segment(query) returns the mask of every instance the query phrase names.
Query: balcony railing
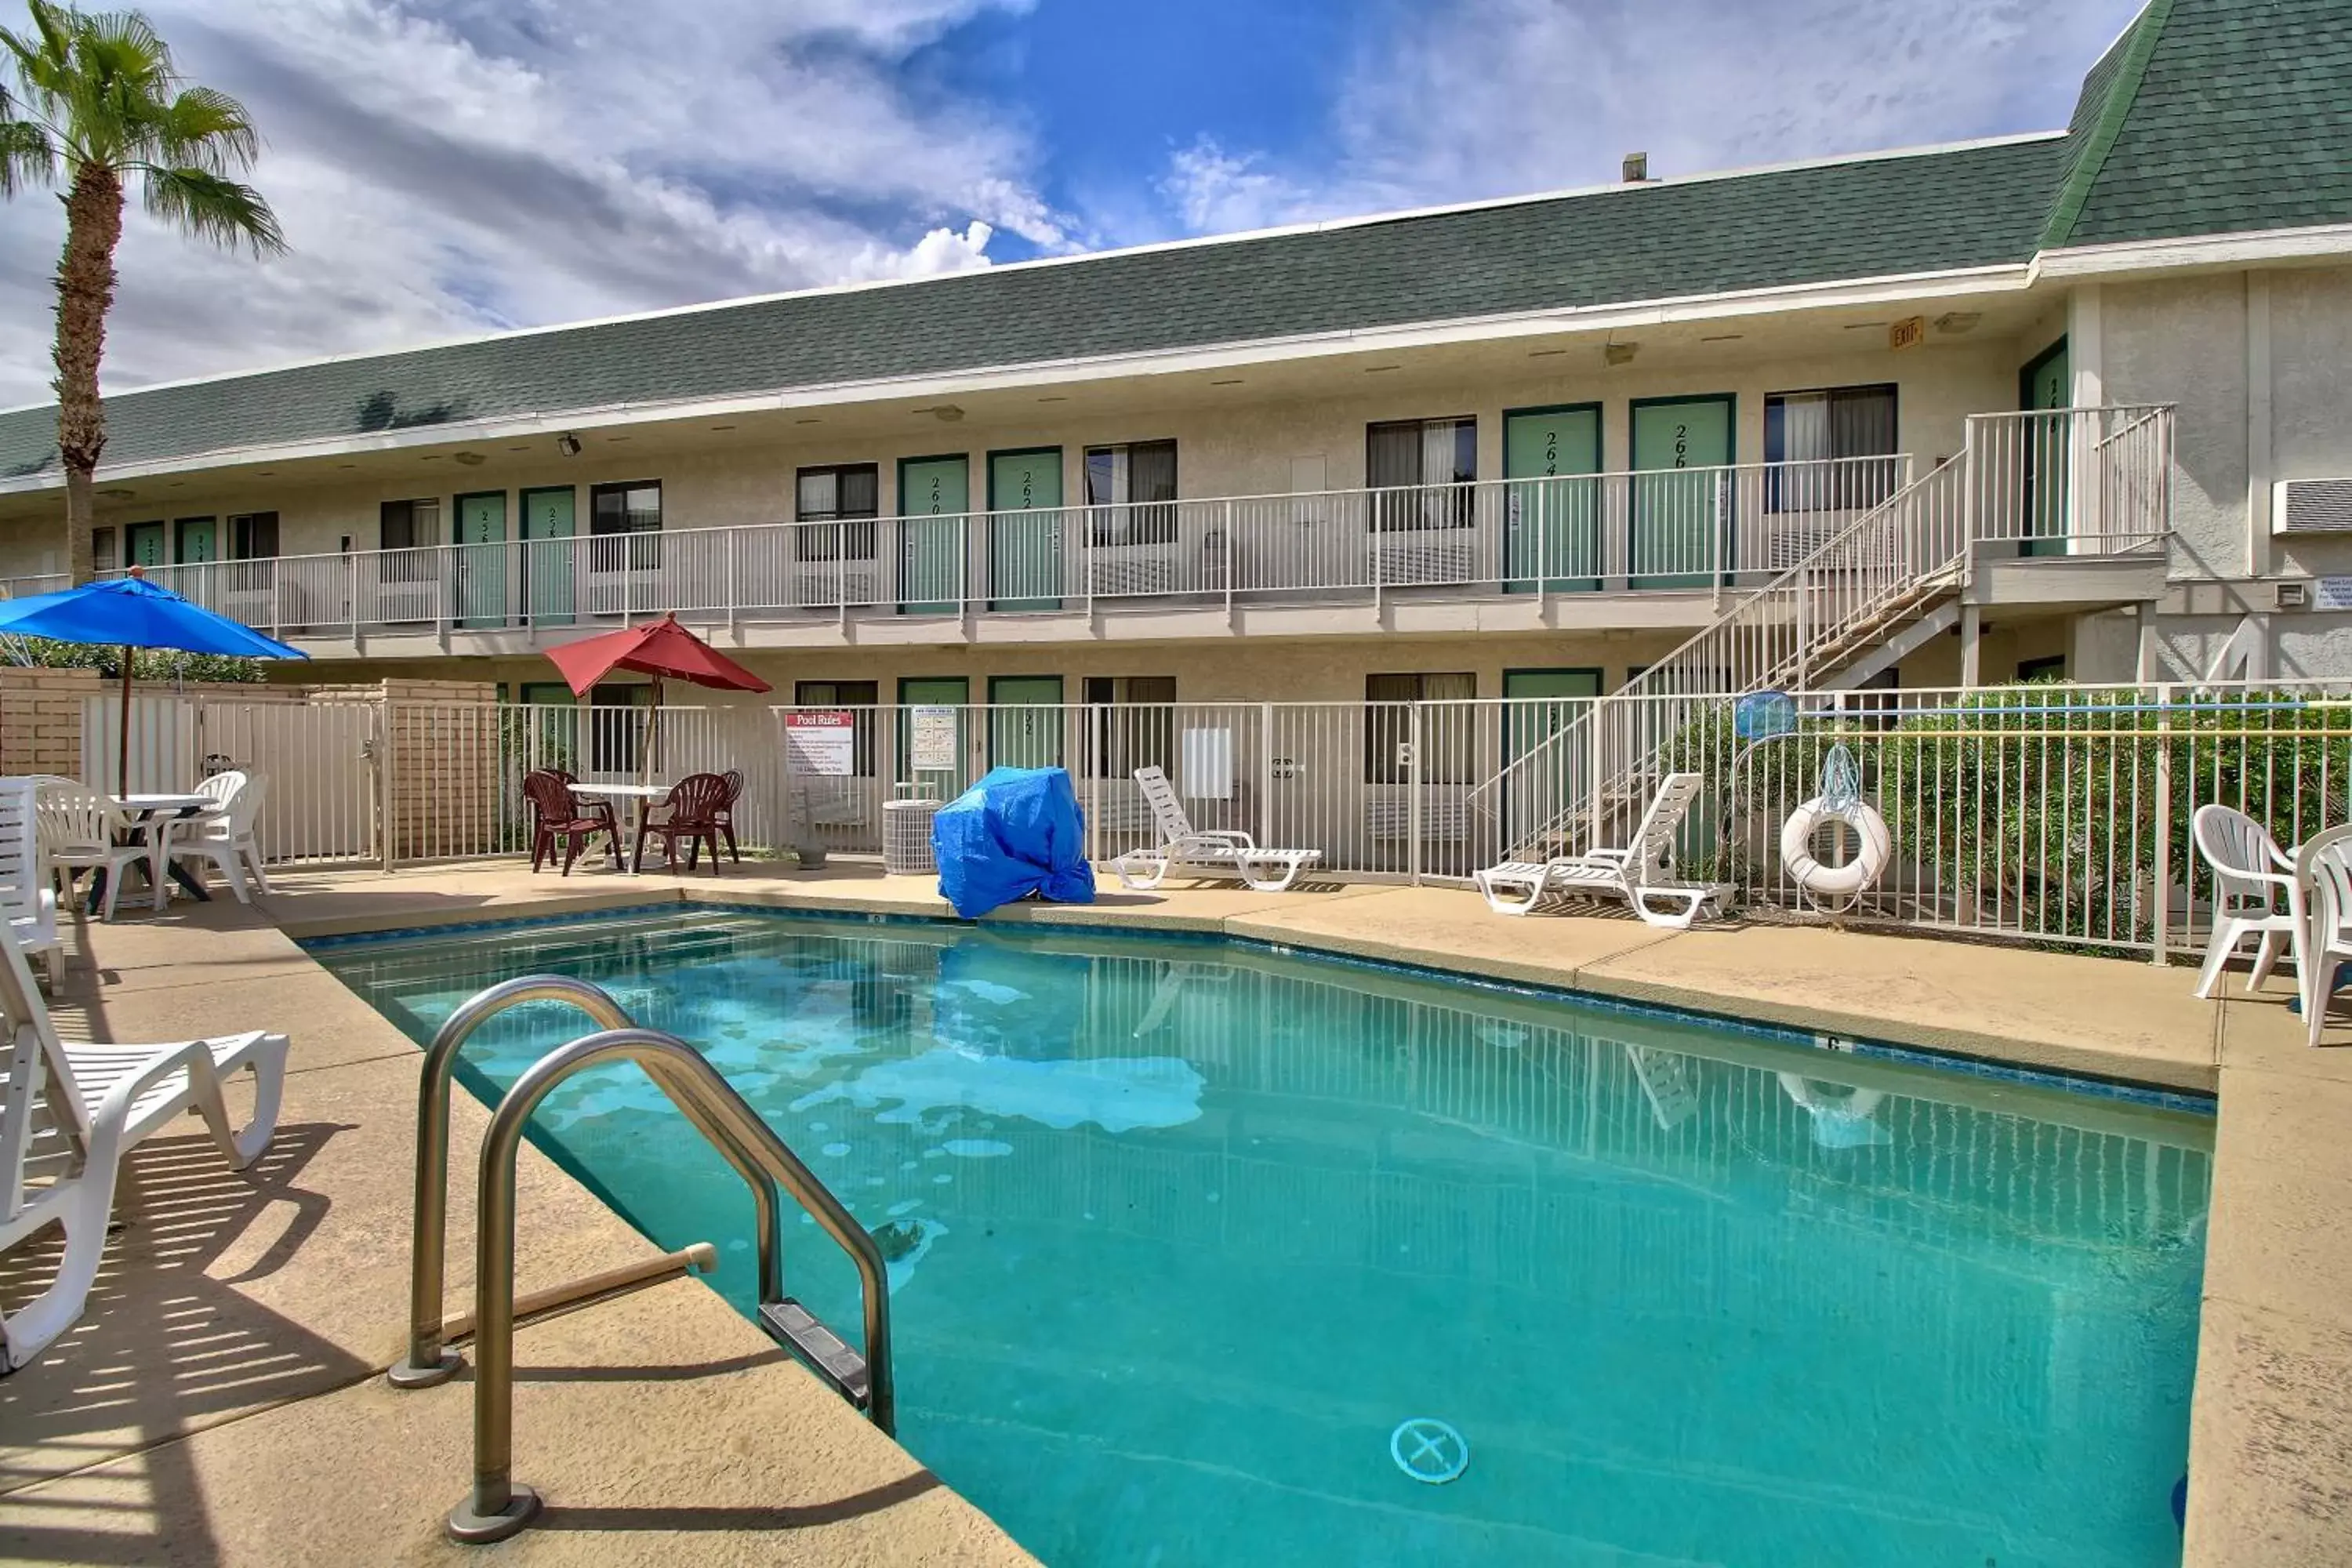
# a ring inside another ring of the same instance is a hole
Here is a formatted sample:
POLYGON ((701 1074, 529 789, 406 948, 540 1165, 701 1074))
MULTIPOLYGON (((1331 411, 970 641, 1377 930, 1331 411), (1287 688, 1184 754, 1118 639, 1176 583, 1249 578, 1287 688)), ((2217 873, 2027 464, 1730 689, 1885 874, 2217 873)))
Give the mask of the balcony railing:
POLYGON ((325 637, 428 627, 446 633, 547 629, 676 613, 711 622, 1055 613, 1153 601, 1200 605, 1378 603, 1391 595, 1517 595, 1538 597, 1594 591, 1709 590, 1769 577, 1901 488, 1912 471, 1907 457, 1886 457, 929 516, 781 523, 448 545, 150 568, 149 576, 215 610, 277 635, 325 637))

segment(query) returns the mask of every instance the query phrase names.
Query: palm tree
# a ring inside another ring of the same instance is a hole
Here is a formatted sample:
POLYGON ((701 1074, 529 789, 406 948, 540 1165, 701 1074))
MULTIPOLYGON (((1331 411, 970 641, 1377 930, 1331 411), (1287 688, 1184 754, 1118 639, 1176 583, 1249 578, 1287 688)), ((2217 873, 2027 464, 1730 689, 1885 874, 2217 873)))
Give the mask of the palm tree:
POLYGON ((276 217, 258 193, 229 176, 252 166, 259 141, 244 107, 223 92, 182 83, 168 47, 137 12, 87 14, 42 0, 27 0, 33 26, 24 33, 0 27, 0 44, 13 58, 19 93, 0 89, 0 195, 36 184, 64 184, 68 230, 58 271, 54 358, 58 405, 58 450, 66 473, 68 569, 77 584, 90 577, 93 478, 106 438, 97 376, 116 279, 114 253, 121 230, 126 183, 136 176, 146 211, 194 237, 262 256, 285 249, 276 217))

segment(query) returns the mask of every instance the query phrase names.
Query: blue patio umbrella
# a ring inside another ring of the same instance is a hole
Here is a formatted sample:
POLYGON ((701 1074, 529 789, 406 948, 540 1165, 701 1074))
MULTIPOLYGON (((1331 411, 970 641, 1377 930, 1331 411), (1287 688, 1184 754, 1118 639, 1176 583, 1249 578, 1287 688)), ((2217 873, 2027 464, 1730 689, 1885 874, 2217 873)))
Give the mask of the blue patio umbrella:
POLYGON ((132 648, 152 648, 254 658, 303 658, 309 656, 144 579, 135 566, 131 576, 0 603, 0 632, 77 644, 121 646, 123 649, 118 794, 127 794, 132 648))

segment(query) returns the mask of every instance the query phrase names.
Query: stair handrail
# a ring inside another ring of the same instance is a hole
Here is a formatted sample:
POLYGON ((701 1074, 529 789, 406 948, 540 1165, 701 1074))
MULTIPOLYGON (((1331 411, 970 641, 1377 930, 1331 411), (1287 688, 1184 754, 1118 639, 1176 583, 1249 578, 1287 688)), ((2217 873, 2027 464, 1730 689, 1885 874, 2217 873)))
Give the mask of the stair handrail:
MULTIPOLYGON (((1669 670, 1685 656, 1732 628, 1749 610, 1768 599, 1784 595, 1790 587, 1819 569, 1829 557, 1850 552, 1854 541, 1885 525, 1886 518, 1928 484, 1958 467, 1960 459, 1949 459, 1904 485, 1887 498, 1818 543, 1803 556, 1769 581, 1740 595, 1715 619, 1615 691, 1595 697, 1567 723, 1469 792, 1465 804, 1482 807, 1482 798, 1502 788, 1513 774, 1549 753, 1565 750, 1579 729, 1593 721, 1604 704, 1649 694, 1636 690, 1669 670)), ((1557 826, 1556 821, 1537 831, 1538 836, 1557 826)))
MULTIPOLYGON (((1637 700, 1676 696, 1716 699, 1806 679, 1809 650, 1829 645, 1950 574, 1950 585, 1965 588, 1973 576, 1979 544, 2025 536, 1998 529, 2008 521, 2008 508, 1984 508, 1984 430, 1997 422, 2027 426, 2063 416, 2071 427, 2091 419, 2122 416, 2122 427, 2093 446, 2095 457, 2134 431, 2155 426, 2158 447, 2151 472, 2158 492, 2148 503, 2158 526, 2147 533, 2126 532, 2137 550, 2165 538, 2169 527, 2170 405, 2128 405, 1968 416, 1962 451, 1914 479, 1766 584, 1738 598, 1722 615, 1615 691, 1595 699, 1577 716, 1469 793, 1465 801, 1492 818, 1491 802, 1516 771, 1580 743, 1591 747, 1604 714, 1637 700), (1817 575, 1843 564, 1832 558, 1869 547, 1876 534, 1880 558, 1846 570, 1843 581, 1813 582, 1817 575), (1835 616, 1811 616, 1813 598, 1835 595, 1851 583, 1863 588, 1835 616), (1751 614, 1770 600, 1789 605, 1792 613, 1760 622, 1751 614), (1697 663, 1707 648, 1728 642, 1728 664, 1697 663), (1784 626, 1792 633, 1789 653, 1774 656, 1771 633, 1784 626), (1706 691, 1679 688, 1694 666, 1706 677, 1706 691)), ((1602 833, 1607 797, 1653 763, 1664 742, 1654 739, 1646 746, 1637 740, 1625 749, 1641 752, 1606 770, 1596 766, 1584 800, 1572 803, 1502 847, 1507 850, 1559 834, 1590 808, 1593 836, 1602 833)), ((1679 732, 1688 721, 1676 713, 1667 733, 1679 732)), ((2029 505, 2030 487, 2016 498, 2029 505)))

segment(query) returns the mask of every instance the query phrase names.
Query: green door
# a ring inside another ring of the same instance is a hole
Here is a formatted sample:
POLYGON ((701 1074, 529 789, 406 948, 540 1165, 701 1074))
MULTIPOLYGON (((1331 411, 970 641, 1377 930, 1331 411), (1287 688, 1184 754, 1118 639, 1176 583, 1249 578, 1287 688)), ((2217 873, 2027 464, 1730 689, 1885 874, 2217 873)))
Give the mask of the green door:
POLYGON ((909 615, 955 614, 961 603, 967 552, 965 515, 970 510, 968 458, 961 455, 899 460, 898 494, 900 517, 899 612, 909 615))
POLYGON ((1060 609, 1062 580, 1062 456, 1059 447, 991 453, 989 473, 991 609, 1002 611, 1037 611, 1060 609))
POLYGON ((152 568, 167 564, 165 523, 158 521, 129 524, 125 530, 124 545, 124 564, 126 568, 132 565, 152 568))
POLYGON ((1505 773, 1503 802, 1507 849, 1558 824, 1581 800, 1590 777, 1583 764, 1589 750, 1570 742, 1548 747, 1545 743, 1577 720, 1601 693, 1601 670, 1590 668, 1506 670, 1503 680, 1505 773))
POLYGON ((951 799, 968 786, 974 775, 966 728, 971 690, 967 678, 901 678, 898 684, 897 781, 934 786, 940 800, 951 799))
POLYGON ((505 556, 507 496, 503 491, 457 496, 454 511, 454 542, 461 547, 456 552, 457 624, 462 626, 492 626, 504 625, 507 614, 505 556))
POLYGON ((1599 473, 1601 459, 1601 415, 1597 404, 1507 412, 1504 419, 1504 475, 1508 484, 1506 514, 1506 587, 1509 592, 1580 592, 1600 587, 1598 481, 1586 477, 1599 473))
POLYGON ((1631 586, 1640 588, 1706 586, 1732 538, 1730 475, 1720 470, 1734 460, 1734 398, 1727 394, 1638 402, 1632 406, 1632 468, 1630 563, 1631 586))
MULTIPOLYGON (((2023 553, 2030 555, 2064 554, 2067 547, 2068 420, 2047 418, 2024 421, 2021 458, 2025 511, 2023 553)), ((2027 410, 2063 409, 2071 405, 2071 374, 2066 342, 2063 338, 2025 367, 2021 374, 2021 402, 2027 410)))
POLYGON ((576 494, 573 486, 523 490, 520 498, 528 614, 533 625, 562 626, 575 623, 575 581, 576 494))
POLYGON ((218 538, 216 519, 210 517, 179 519, 176 523, 176 559, 183 563, 203 563, 218 560, 218 538))
POLYGON ((999 677, 989 679, 990 724, 990 766, 1047 767, 1063 765, 1063 682, 1060 677, 999 677))

